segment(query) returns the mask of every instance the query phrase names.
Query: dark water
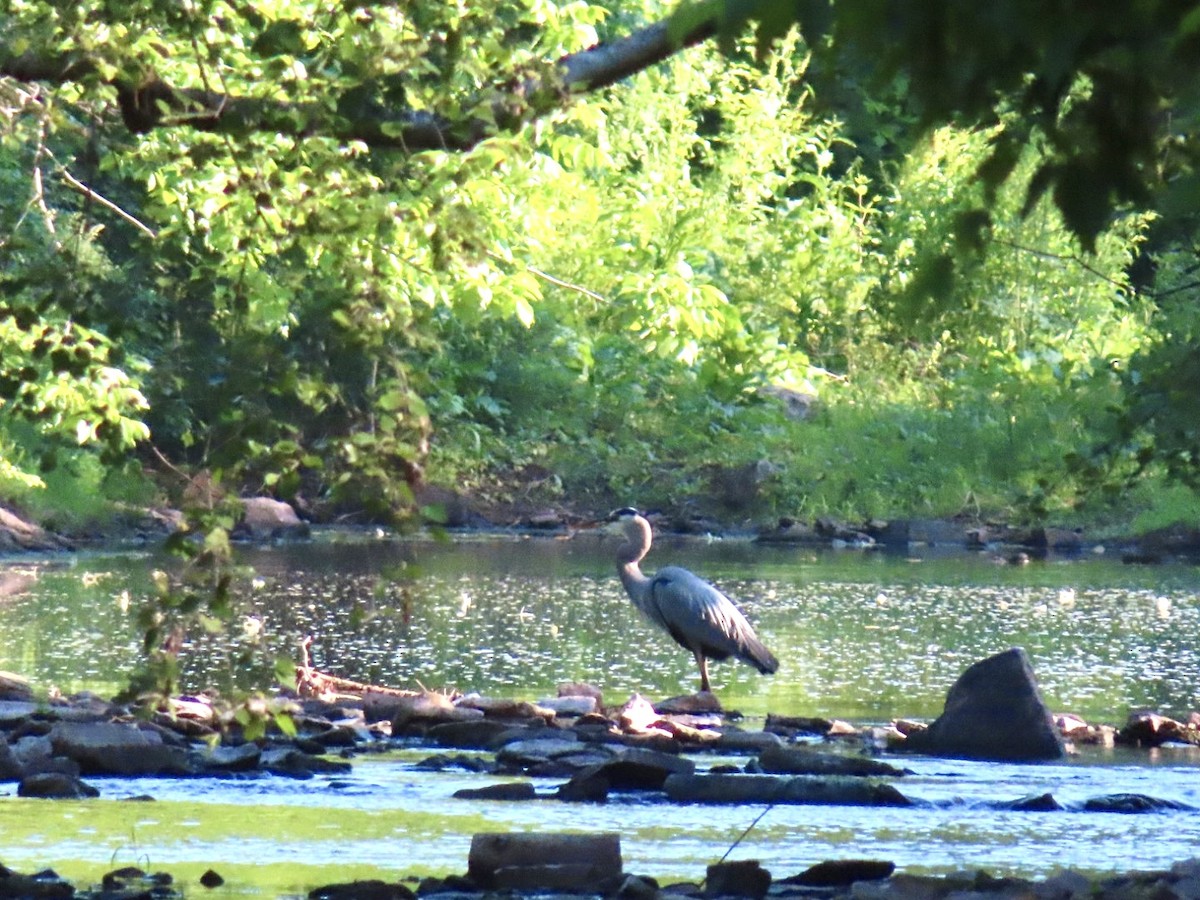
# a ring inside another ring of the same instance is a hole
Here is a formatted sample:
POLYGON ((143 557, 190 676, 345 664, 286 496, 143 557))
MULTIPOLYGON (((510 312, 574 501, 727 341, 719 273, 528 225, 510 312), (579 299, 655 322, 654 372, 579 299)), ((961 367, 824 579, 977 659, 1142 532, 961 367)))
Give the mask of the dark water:
MULTIPOLYGON (((1027 649, 1050 707, 1119 725, 1130 709, 1148 707, 1180 715, 1200 705, 1200 571, 1195 567, 1128 567, 1100 558, 999 567, 980 557, 925 558, 764 548, 738 541, 663 541, 647 559, 647 571, 667 562, 693 567, 738 600, 783 664, 772 679, 739 665, 714 666, 713 685, 725 704, 755 718, 767 713, 834 716, 862 723, 937 716, 949 686, 967 664, 1014 645, 1027 649)), ((615 703, 636 691, 655 699, 696 689, 692 659, 643 622, 624 597, 612 569, 613 544, 590 534, 570 541, 510 539, 445 544, 329 534, 310 544, 246 552, 257 574, 240 585, 237 617, 230 633, 191 635, 184 659, 188 688, 268 685, 276 655, 295 657, 299 639, 311 635, 316 666, 358 680, 537 699, 564 681, 592 681, 615 703)), ((414 751, 357 761, 352 777, 297 783, 284 781, 101 783, 106 799, 148 793, 160 800, 152 812, 104 801, 77 814, 69 804, 30 820, 26 801, 0 801, 0 862, 37 867, 56 861, 66 871, 141 853, 166 866, 225 866, 253 892, 279 893, 347 875, 463 871, 471 833, 480 830, 619 829, 629 870, 665 877, 700 878, 762 811, 758 808, 665 807, 628 799, 600 807, 450 801, 454 789, 486 783, 483 777, 417 772, 414 751)), ((902 761, 916 772, 897 786, 921 805, 909 810, 802 807, 773 808, 731 857, 760 859, 779 876, 829 857, 889 858, 906 871, 943 872, 964 868, 1041 875, 1067 865, 1095 872, 1162 866, 1200 853, 1200 811, 1140 815, 1000 812, 995 805, 1048 791, 1073 809, 1090 797, 1130 791, 1176 800, 1200 810, 1200 768, 1189 750, 1154 753, 1089 752, 1060 765, 1008 766, 916 758, 902 761)), ((126 611, 148 595, 152 570, 167 563, 149 554, 77 557, 61 568, 22 566, 35 576, 25 592, 0 601, 0 667, 65 690, 119 688, 138 651, 126 611)))

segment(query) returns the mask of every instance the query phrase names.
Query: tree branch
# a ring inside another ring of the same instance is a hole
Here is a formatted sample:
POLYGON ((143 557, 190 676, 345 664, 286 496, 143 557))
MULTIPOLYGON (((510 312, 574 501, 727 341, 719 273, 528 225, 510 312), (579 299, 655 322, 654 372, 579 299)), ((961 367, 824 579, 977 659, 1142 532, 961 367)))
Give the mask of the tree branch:
MULTIPOLYGON (((163 127, 186 127, 234 136, 256 132, 272 132, 301 138, 318 135, 361 141, 373 147, 394 148, 412 152, 434 149, 466 151, 497 131, 511 131, 569 103, 573 95, 599 90, 661 62, 684 48, 705 41, 717 33, 716 13, 676 36, 669 21, 657 22, 622 38, 562 57, 546 73, 502 83, 489 105, 492 115, 455 122, 428 112, 404 109, 378 110, 359 116, 336 115, 322 104, 297 104, 258 98, 233 96, 208 89, 173 87, 151 73, 141 84, 113 81, 125 126, 137 134, 163 127)), ((17 80, 64 83, 96 77, 96 65, 76 55, 14 54, 0 41, 0 74, 17 80)))

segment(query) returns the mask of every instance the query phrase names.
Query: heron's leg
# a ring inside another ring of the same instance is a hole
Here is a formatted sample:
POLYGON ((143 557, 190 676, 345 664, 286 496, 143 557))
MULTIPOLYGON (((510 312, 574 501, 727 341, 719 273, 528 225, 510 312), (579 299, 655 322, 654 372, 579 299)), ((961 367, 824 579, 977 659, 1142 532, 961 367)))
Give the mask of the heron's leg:
POLYGON ((707 660, 702 651, 696 650, 694 653, 699 669, 701 677, 701 692, 710 692, 710 685, 707 667, 707 660))

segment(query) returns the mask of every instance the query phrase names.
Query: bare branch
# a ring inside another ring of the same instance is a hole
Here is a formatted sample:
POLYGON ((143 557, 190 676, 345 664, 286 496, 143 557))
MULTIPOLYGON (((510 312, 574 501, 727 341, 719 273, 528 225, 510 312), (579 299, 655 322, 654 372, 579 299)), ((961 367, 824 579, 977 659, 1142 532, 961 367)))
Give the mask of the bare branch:
POLYGON ((76 179, 66 168, 60 165, 57 171, 62 180, 70 187, 80 193, 89 200, 98 203, 138 229, 152 240, 157 237, 156 232, 131 214, 103 196, 95 192, 92 188, 76 179))

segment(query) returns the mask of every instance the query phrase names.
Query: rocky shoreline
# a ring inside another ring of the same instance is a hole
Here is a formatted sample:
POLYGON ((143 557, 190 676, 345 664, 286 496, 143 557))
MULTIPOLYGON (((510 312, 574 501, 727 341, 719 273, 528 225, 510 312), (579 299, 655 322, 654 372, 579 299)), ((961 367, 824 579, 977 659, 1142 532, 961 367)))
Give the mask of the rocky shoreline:
MULTIPOLYGON (((1200 744, 1200 718, 1182 722, 1151 714, 1132 715, 1124 726, 1090 725, 1042 709, 1025 653, 1015 648, 971 666, 949 691, 945 713, 931 724, 901 721, 862 729, 834 720, 768 715, 760 729, 723 710, 713 694, 691 695, 653 704, 638 695, 610 706, 590 685, 561 685, 558 696, 529 701, 377 688, 348 693, 338 680, 302 666, 295 686, 280 690, 288 716, 251 740, 233 712, 206 698, 179 697, 149 712, 87 695, 38 700, 18 676, 0 677, 0 780, 16 784, 18 797, 82 799, 99 795, 86 781, 89 776, 238 777, 312 778, 319 773, 347 773, 355 756, 415 745, 429 751, 416 768, 502 775, 512 780, 456 791, 455 798, 509 802, 603 803, 613 795, 635 791, 645 802, 711 804, 913 805, 904 790, 905 752, 1011 760, 1053 758, 1084 742, 1149 748, 1171 743, 1200 744), (527 777, 560 779, 553 791, 539 791, 527 777), (996 729, 1017 740, 997 744, 996 729)), ((781 876, 748 862, 713 864, 702 884, 664 885, 622 869, 618 835, 488 835, 476 835, 465 874, 410 884, 375 882, 322 886, 310 898, 384 898, 555 895, 599 895, 625 898, 802 897, 911 900, 990 897, 1070 900, 1074 897, 1192 899, 1200 895, 1200 860, 1182 861, 1167 871, 1116 875, 1098 880, 1070 871, 1037 881, 975 873, 932 877, 904 874, 888 860, 834 860, 781 876)), ((76 888, 49 872, 25 875, 0 868, 0 897, 170 898, 186 891, 168 876, 126 869, 110 873, 100 886, 76 888)), ((1184 808, 1171 798, 1121 794, 1087 799, 1075 812, 1145 813, 1184 808)), ((1049 794, 1006 801, 998 808, 1036 813, 1066 809, 1049 794)), ((204 875, 206 887, 222 883, 219 872, 204 875)))
MULTIPOLYGON (((1200 560, 1200 528, 1181 523, 1142 534, 1099 539, 1080 530, 1048 526, 1020 527, 976 517, 875 519, 852 523, 823 516, 807 521, 786 517, 753 525, 725 522, 702 516, 649 512, 647 516, 657 531, 676 534, 741 534, 761 543, 822 547, 897 550, 935 548, 984 553, 998 563, 1022 564, 1049 556, 1066 557, 1107 553, 1127 563, 1144 564, 1200 560)), ((0 555, 15 553, 52 553, 118 542, 163 540, 179 527, 183 514, 173 509, 131 509, 103 535, 66 535, 54 533, 0 506, 0 555)), ((528 508, 517 506, 481 510, 449 491, 435 491, 426 499, 445 512, 445 528, 458 533, 523 533, 561 536, 592 525, 601 514, 583 515, 564 507, 528 508)), ((233 538, 258 542, 305 539, 318 521, 303 518, 292 505, 265 496, 242 499, 243 515, 233 529, 233 538)))

